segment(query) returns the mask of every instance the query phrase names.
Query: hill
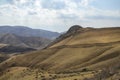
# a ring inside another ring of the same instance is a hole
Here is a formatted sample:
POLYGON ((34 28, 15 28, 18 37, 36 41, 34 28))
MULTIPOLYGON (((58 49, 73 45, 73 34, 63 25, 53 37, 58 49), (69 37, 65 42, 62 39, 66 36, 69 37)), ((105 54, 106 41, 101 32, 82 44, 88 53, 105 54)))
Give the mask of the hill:
POLYGON ((34 29, 24 26, 0 26, 0 34, 7 34, 5 33, 14 34, 19 36, 28 37, 41 37, 50 39, 54 39, 60 35, 59 33, 45 30, 39 29, 34 29))
POLYGON ((8 55, 4 54, 0 54, 0 63, 3 61, 7 60, 9 57, 8 55))
POLYGON ((6 44, 14 46, 27 47, 32 48, 36 48, 41 49, 48 45, 51 41, 51 40, 45 38, 39 37, 27 37, 19 36, 14 34, 10 34, 6 33, 8 34, 1 34, 0 37, 0 43, 2 44, 6 44))
MULTIPOLYGON (((32 75, 35 74, 37 75, 38 74, 37 78, 38 78, 42 80, 44 74, 44 78, 43 80, 46 79, 50 80, 50 78, 52 78, 51 80, 75 80, 79 79, 84 80, 102 80, 100 79, 111 80, 120 79, 119 77, 120 71, 120 36, 119 38, 120 33, 120 29, 119 27, 105 28, 82 28, 81 26, 77 25, 73 26, 68 30, 68 31, 59 37, 47 47, 44 49, 39 51, 33 52, 26 54, 19 55, 12 57, 1 63, 0 64, 0 70, 3 71, 7 69, 10 69, 12 72, 11 68, 18 67, 24 67, 29 68, 34 71, 33 72, 37 71, 36 73, 32 73, 32 75), (40 74, 41 74, 40 77, 39 74, 40 74), (49 74, 49 79, 48 77, 49 74)), ((0 76, 4 78, 9 76, 9 71, 8 74, 5 76, 0 76)), ((15 80, 15 76, 13 75, 11 79, 11 80, 15 80)), ((27 80, 30 76, 26 74, 24 74, 27 75, 27 80)), ((25 78, 23 78, 19 80, 25 80, 25 78)), ((20 76, 18 72, 16 72, 19 76, 20 76)), ((36 76, 32 76, 34 77, 36 78, 36 76)))

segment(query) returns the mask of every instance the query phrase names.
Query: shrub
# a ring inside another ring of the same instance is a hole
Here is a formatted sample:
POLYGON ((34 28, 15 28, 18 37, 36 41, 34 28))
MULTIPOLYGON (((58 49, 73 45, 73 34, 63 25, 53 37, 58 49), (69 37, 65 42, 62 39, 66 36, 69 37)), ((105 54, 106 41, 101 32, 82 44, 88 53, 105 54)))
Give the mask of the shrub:
POLYGON ((90 70, 86 68, 85 68, 84 68, 80 71, 82 72, 86 72, 90 70))

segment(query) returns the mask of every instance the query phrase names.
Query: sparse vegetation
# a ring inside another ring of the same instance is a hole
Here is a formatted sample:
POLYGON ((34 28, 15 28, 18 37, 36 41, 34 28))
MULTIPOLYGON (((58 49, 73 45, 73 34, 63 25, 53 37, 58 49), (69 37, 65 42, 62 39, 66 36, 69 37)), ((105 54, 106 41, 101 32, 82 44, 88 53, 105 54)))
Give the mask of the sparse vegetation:
POLYGON ((120 39, 119 35, 120 31, 120 28, 93 29, 81 28, 77 30, 75 29, 77 32, 74 33, 74 32, 68 36, 69 33, 66 33, 67 37, 62 39, 56 43, 52 45, 50 45, 45 49, 36 51, 36 52, 27 53, 25 54, 15 55, 8 59, 0 63, 0 68, 1 72, 0 76, 0 80, 48 80, 115 80, 120 79, 119 77, 120 71, 120 64, 117 62, 120 62, 120 39))

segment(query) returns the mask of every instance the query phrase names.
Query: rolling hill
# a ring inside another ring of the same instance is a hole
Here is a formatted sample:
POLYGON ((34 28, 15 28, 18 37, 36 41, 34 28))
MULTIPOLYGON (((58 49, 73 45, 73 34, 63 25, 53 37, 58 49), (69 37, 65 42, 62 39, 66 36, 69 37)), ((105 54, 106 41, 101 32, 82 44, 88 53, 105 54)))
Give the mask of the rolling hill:
POLYGON ((0 37, 0 44, 7 44, 13 46, 25 47, 32 48, 41 49, 48 45, 51 41, 51 40, 45 38, 39 37, 27 37, 19 36, 14 34, 10 34, 6 33, 8 34, 1 34, 0 37))
MULTIPOLYGON (((29 53, 25 54, 17 55, 8 59, 1 63, 0 64, 0 70, 4 72, 5 70, 10 69, 11 73, 12 72, 17 69, 12 69, 15 67, 19 67, 19 69, 21 69, 20 67, 31 68, 29 69, 34 71, 30 74, 35 78, 37 80, 39 77, 39 79, 44 80, 44 79, 49 80, 93 80, 99 80, 103 79, 108 80, 115 80, 120 79, 119 77, 120 71, 120 35, 120 27, 102 28, 82 28, 82 27, 78 25, 74 25, 65 33, 59 37, 48 46, 45 49, 29 53), (35 74, 37 75, 37 73, 41 75, 40 76, 33 76, 35 74), (36 73, 33 73, 35 72, 36 70, 36 73), (45 76, 41 76, 42 75, 43 75, 45 76), (48 77, 49 74, 49 79, 48 77)), ((21 75, 19 75, 21 73, 16 72, 18 75, 16 76, 20 76, 19 80, 22 80, 29 79, 30 76, 26 74, 24 76, 28 78, 23 78, 21 79, 21 75)), ((0 76, 2 77, 0 80, 9 76, 10 72, 6 72, 9 73, 4 76, 0 76)), ((15 76, 13 74, 11 80, 15 80, 15 76)), ((30 73, 29 71, 28 74, 30 73)))

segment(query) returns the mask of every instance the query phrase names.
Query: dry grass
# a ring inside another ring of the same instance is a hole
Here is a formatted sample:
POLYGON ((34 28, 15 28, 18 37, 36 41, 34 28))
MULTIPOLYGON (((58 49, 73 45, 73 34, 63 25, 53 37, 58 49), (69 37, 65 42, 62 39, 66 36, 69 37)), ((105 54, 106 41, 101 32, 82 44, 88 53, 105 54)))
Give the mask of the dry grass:
MULTIPOLYGON (((39 51, 14 56, 1 63, 0 64, 0 69, 3 71, 11 67, 17 67, 15 66, 24 67, 34 68, 37 69, 44 70, 46 73, 43 74, 47 79, 48 77, 48 75, 52 75, 54 74, 54 76, 52 80, 56 79, 57 80, 70 80, 79 79, 83 80, 85 78, 79 74, 71 76, 70 75, 71 71, 73 73, 81 72, 83 69, 87 69, 88 72, 91 71, 99 70, 103 68, 109 67, 113 66, 112 67, 117 64, 120 65, 118 62, 120 62, 120 36, 119 38, 120 32, 120 28, 112 28, 110 29, 99 29, 91 30, 86 32, 80 33, 78 33, 73 36, 71 36, 57 43, 46 49, 39 51), (58 73, 62 72, 60 73, 67 73, 65 74, 56 74, 58 73), (56 77, 55 75, 57 75, 57 78, 54 77, 56 77), (51 72, 49 73, 46 72, 51 72), (65 76, 68 75, 70 76, 65 76)), ((29 75, 27 75, 25 74, 24 78, 19 77, 17 80, 36 80, 34 79, 33 78, 35 73, 34 72, 29 75)), ((21 70, 23 69, 18 70, 18 72, 17 73, 17 69, 15 69, 16 71, 12 70, 16 75, 13 74, 13 76, 18 76, 22 73, 21 70)), ((89 78, 92 77, 93 74, 87 74, 87 71, 85 76, 89 78)), ((10 75, 11 76, 8 72, 5 76, 6 77, 10 75)), ((15 77, 14 77, 9 80, 15 80, 15 77)), ((2 79, 1 77, 0 79, 2 79)))

